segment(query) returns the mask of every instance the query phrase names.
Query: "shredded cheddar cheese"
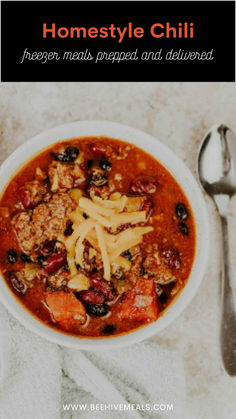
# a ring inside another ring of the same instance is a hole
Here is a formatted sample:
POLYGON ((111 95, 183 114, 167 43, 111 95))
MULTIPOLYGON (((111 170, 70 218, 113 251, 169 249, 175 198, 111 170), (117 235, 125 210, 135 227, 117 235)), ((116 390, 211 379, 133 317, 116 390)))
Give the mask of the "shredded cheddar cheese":
POLYGON ((77 270, 74 259, 73 255, 70 255, 70 253, 68 253, 67 258, 68 265, 70 270, 71 276, 75 275, 77 274, 77 270))
POLYGON ((111 227, 112 224, 111 223, 108 219, 99 214, 94 211, 88 210, 86 208, 86 214, 90 217, 91 217, 97 221, 102 225, 105 227, 111 227))
POLYGON ((114 249, 118 247, 131 240, 140 236, 142 237, 144 233, 145 234, 150 232, 154 229, 151 227, 136 227, 131 229, 131 228, 124 231, 116 235, 115 238, 116 240, 112 243, 110 245, 111 249, 114 249))
POLYGON ((81 265, 82 267, 83 265, 83 253, 84 249, 83 242, 89 232, 95 225, 94 221, 92 219, 88 219, 86 224, 86 221, 79 226, 81 227, 81 226, 85 227, 83 229, 81 228, 79 238, 76 244, 75 251, 75 257, 76 263, 81 265))
POLYGON ((119 246, 120 247, 114 250, 114 251, 109 254, 109 258, 112 263, 120 254, 134 246, 142 242, 142 237, 140 236, 136 236, 138 237, 134 237, 128 241, 119 246))
POLYGON ((131 262, 125 258, 121 256, 118 256, 117 259, 114 260, 111 265, 112 265, 112 271, 113 273, 118 269, 121 267, 125 269, 125 270, 129 270, 131 267, 131 262))
POLYGON ((104 208, 118 209, 117 210, 117 212, 122 212, 124 208, 128 198, 125 195, 121 197, 120 194, 116 195, 116 198, 118 198, 118 200, 105 200, 93 194, 91 194, 91 197, 93 201, 94 202, 100 206, 103 207, 103 214, 105 214, 104 212, 104 208))
POLYGON ((110 263, 109 259, 105 242, 105 240, 102 227, 97 223, 96 222, 95 227, 99 244, 101 251, 102 258, 103 260, 104 277, 108 282, 110 279, 110 263))
POLYGON ((69 217, 72 222, 76 225, 78 225, 78 224, 83 222, 84 221, 84 217, 83 216, 80 208, 78 207, 77 206, 76 210, 71 213, 69 217))
POLYGON ((111 274, 121 267, 126 270, 131 269, 131 262, 121 256, 122 253, 143 241, 143 235, 153 231, 153 227, 148 226, 140 227, 134 225, 146 221, 146 211, 138 211, 128 212, 124 209, 128 199, 128 197, 117 192, 113 193, 108 200, 91 194, 91 199, 84 197, 79 189, 74 189, 70 193, 77 204, 77 208, 70 214, 70 218, 73 222, 73 232, 71 236, 64 240, 68 255, 68 263, 71 275, 70 283, 72 288, 77 286, 79 290, 87 286, 86 277, 78 276, 76 263, 83 267, 84 259, 84 240, 86 239, 92 247, 89 248, 89 259, 97 256, 101 257, 104 271, 104 277, 108 282, 111 278, 111 274), (110 231, 117 232, 118 227, 123 224, 127 224, 127 228, 123 231, 113 235, 110 231), (88 217, 86 220, 83 216, 84 211, 88 217))
POLYGON ((67 250, 71 251, 73 246, 81 235, 85 235, 83 236, 85 237, 91 228, 94 224, 94 220, 92 219, 88 219, 86 220, 85 220, 80 224, 76 227, 72 234, 69 238, 65 240, 65 243, 67 250))
POLYGON ((79 202, 79 206, 84 209, 90 211, 90 212, 93 211, 104 216, 110 216, 114 214, 114 210, 112 209, 106 208, 97 204, 96 204, 87 198, 80 198, 79 202))
POLYGON ((117 227, 122 224, 126 224, 130 223, 131 224, 135 224, 140 222, 144 222, 146 218, 146 212, 144 211, 134 211, 136 212, 125 213, 114 215, 110 217, 110 222, 113 227, 117 227))

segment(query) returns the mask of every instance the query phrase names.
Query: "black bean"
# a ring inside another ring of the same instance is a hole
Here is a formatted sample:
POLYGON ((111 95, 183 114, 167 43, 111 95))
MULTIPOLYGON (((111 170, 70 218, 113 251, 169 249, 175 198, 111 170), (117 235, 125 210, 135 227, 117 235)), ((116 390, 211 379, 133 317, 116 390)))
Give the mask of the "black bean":
POLYGON ((189 234, 189 229, 187 225, 185 225, 187 224, 183 222, 179 222, 178 225, 180 231, 183 235, 188 236, 189 234))
POLYGON ((59 161, 64 161, 63 158, 64 158, 64 154, 62 153, 56 153, 52 152, 50 153, 54 160, 59 161))
POLYGON ((8 262, 12 264, 14 264, 17 260, 17 253, 15 249, 9 249, 7 253, 8 262))
POLYGON ((108 159, 104 157, 105 158, 102 158, 99 162, 99 164, 100 168, 106 171, 107 170, 111 170, 112 166, 112 165, 108 160, 108 159))
POLYGON ((44 267, 44 263, 42 262, 45 262, 47 259, 47 257, 43 255, 41 255, 37 257, 37 261, 40 267, 44 267))
POLYGON ((160 296, 161 295, 163 291, 160 285, 159 284, 155 284, 155 290, 157 295, 160 296))
POLYGON ((78 157, 79 153, 79 149, 76 147, 72 146, 68 146, 65 151, 67 155, 70 158, 70 162, 71 160, 73 161, 78 157))
POLYGON ((20 256, 20 258, 22 261, 22 262, 26 263, 30 263, 31 261, 31 260, 30 256, 25 253, 22 252, 20 256))
POLYGON ((20 281, 18 277, 16 272, 10 272, 9 277, 10 282, 13 288, 19 293, 24 294, 26 292, 27 288, 25 284, 20 281))
POLYGON ((124 256, 127 260, 131 261, 132 259, 132 255, 130 251, 128 250, 122 253, 123 258, 124 256))
POLYGON ((58 161, 65 162, 72 162, 76 159, 79 154, 79 150, 77 147, 69 146, 62 152, 60 153, 51 153, 54 159, 58 161))
POLYGON ((143 276, 147 274, 147 273, 146 269, 142 266, 141 265, 140 272, 140 276, 143 276))
POLYGON ((109 335, 114 333, 116 329, 116 327, 115 326, 111 324, 108 324, 104 326, 102 330, 102 333, 105 334, 109 335))
POLYGON ((89 216, 85 213, 83 213, 83 216, 86 220, 88 217, 89 216))
POLYGON ((49 176, 45 176, 47 177, 41 182, 44 184, 48 184, 49 182, 49 176))
POLYGON ((159 297, 158 296, 158 301, 162 304, 166 304, 166 303, 168 300, 168 295, 164 292, 163 291, 159 297))
POLYGON ((91 159, 87 161, 86 165, 87 169, 91 169, 93 165, 94 161, 91 159))
POLYGON ((186 220, 188 217, 188 211, 184 203, 179 202, 178 204, 177 202, 175 209, 177 217, 181 220, 186 220))
POLYGON ((86 304, 86 310, 88 313, 89 314, 93 316, 100 317, 105 316, 108 312, 109 310, 106 304, 86 304))
POLYGON ((89 183, 99 187, 101 186, 105 186, 108 182, 108 178, 107 177, 104 173, 100 173, 96 170, 97 171, 94 171, 90 177, 89 182, 89 183))
POLYGON ((68 222, 67 223, 66 228, 64 232, 64 236, 70 236, 73 232, 73 227, 72 229, 73 223, 74 222, 70 221, 68 222))

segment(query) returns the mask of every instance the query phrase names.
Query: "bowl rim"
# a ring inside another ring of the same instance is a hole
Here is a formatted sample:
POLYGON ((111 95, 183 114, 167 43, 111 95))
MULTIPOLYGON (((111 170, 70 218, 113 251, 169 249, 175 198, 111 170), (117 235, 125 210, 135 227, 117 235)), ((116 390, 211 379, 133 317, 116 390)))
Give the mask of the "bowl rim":
POLYGON ((137 343, 159 333, 180 315, 190 302, 196 293, 202 280, 207 266, 210 240, 210 234, 209 219, 205 201, 198 183, 190 170, 172 150, 153 136, 130 126, 105 120, 84 120, 60 125, 45 131, 31 138, 18 147, 2 164, 0 168, 0 195, 19 168, 40 151, 54 143, 76 137, 102 136, 114 138, 133 143, 150 154, 162 164, 172 175, 184 191, 191 205, 195 219, 197 239, 195 256, 192 269, 186 285, 173 303, 157 321, 128 333, 112 337, 92 338, 79 337, 66 334, 51 328, 43 323, 31 314, 17 299, 11 291, 3 278, 0 282, 0 300, 10 313, 27 328, 38 335, 50 341, 67 347, 88 350, 99 350, 117 348, 137 343), (200 215, 196 217, 196 210, 192 206, 192 200, 189 196, 190 192, 197 202, 200 215), (185 185, 178 180, 180 174, 185 185), (199 247, 199 239, 205 245, 199 247), (196 221, 197 218, 201 219, 198 226, 196 221), (160 154, 160 158, 156 157, 156 152, 160 154), (187 184, 190 189, 186 192, 187 184), (12 163, 15 170, 11 169, 12 163), (20 163, 17 162, 20 157, 20 163))

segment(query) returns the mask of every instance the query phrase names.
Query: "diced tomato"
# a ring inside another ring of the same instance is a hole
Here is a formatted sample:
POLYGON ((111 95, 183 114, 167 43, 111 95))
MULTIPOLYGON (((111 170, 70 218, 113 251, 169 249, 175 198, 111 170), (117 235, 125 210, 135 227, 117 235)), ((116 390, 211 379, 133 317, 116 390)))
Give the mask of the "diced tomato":
POLYGON ((86 311, 82 303, 77 299, 73 293, 67 293, 63 291, 55 291, 55 292, 48 294, 46 298, 46 302, 50 310, 55 321, 60 324, 61 327, 68 331, 72 329, 75 326, 79 324, 84 324, 86 320, 86 311))
POLYGON ((154 280, 150 279, 140 278, 136 283, 132 289, 127 293, 121 303, 120 317, 123 319, 128 319, 138 321, 144 321, 151 322, 157 319, 159 310, 158 311, 157 296, 155 291, 154 280))

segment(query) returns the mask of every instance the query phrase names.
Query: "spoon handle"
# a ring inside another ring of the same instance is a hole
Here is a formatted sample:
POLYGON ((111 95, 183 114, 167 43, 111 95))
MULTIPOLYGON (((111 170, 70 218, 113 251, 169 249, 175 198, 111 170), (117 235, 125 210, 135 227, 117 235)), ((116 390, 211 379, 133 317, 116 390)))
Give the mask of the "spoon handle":
POLYGON ((222 308, 221 331, 220 338, 222 358, 225 370, 232 376, 236 375, 236 316, 233 292, 232 280, 233 281, 231 268, 230 265, 229 253, 228 230, 228 223, 226 214, 221 214, 223 249, 222 283, 221 284, 222 288, 222 292, 221 296, 222 302, 222 308))

